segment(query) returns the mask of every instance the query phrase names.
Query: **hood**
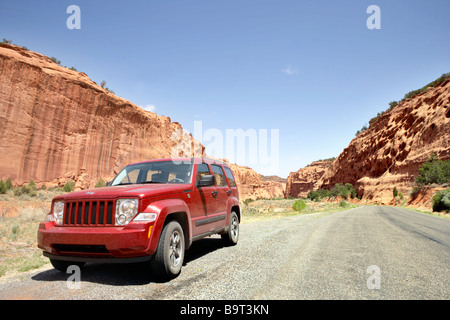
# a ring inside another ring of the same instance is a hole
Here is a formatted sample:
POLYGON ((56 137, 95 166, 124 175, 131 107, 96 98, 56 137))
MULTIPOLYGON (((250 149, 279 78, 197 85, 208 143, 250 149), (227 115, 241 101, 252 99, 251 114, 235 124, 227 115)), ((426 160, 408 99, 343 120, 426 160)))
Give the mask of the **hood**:
POLYGON ((144 198, 156 196, 163 194, 173 194, 192 189, 190 184, 133 184, 131 185, 121 185, 108 187, 88 189, 74 192, 58 196, 54 199, 63 200, 81 200, 110 199, 132 197, 144 198))

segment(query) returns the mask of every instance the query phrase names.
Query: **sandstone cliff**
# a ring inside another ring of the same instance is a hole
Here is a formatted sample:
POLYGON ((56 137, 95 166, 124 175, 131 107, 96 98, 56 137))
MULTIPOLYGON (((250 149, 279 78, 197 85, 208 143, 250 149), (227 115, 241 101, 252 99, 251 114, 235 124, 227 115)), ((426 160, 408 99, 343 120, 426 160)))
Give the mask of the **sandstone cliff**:
POLYGON ((337 183, 352 183, 365 201, 389 204, 392 200, 394 186, 407 197, 412 187, 420 165, 427 160, 430 154, 434 153, 443 160, 450 158, 450 79, 443 83, 399 104, 393 109, 385 113, 366 130, 353 139, 349 144, 315 184, 315 188, 330 188, 337 183))
MULTIPOLYGON (((166 117, 144 110, 131 102, 115 95, 95 83, 85 74, 58 65, 45 56, 16 46, 0 43, 0 153, 2 157, 0 164, 0 179, 11 178, 16 186, 33 180, 37 185, 62 186, 70 179, 74 180, 76 189, 92 188, 100 177, 106 180, 110 178, 128 163, 149 159, 171 156, 174 148, 187 156, 204 154, 204 147, 190 136, 183 133, 181 125, 166 117)), ((264 181, 260 175, 250 168, 232 165, 235 174, 242 199, 284 197, 284 183, 264 181)))
POLYGON ((332 164, 333 160, 319 160, 321 161, 316 161, 305 167, 300 169, 296 172, 291 172, 288 177, 287 181, 286 190, 286 197, 303 198, 307 197, 309 191, 313 189, 318 180, 320 179, 328 168, 332 164))
POLYGON ((285 190, 286 184, 282 182, 269 180, 264 180, 264 178, 254 170, 248 167, 240 166, 233 164, 229 164, 234 174, 239 190, 241 200, 250 199, 260 199, 283 198, 285 197, 285 190))
POLYGON ((195 147, 203 153, 203 147, 190 136, 182 133, 177 140, 173 134, 181 131, 181 126, 169 118, 146 111, 136 105, 109 92, 91 80, 87 75, 58 65, 45 56, 13 45, 0 44, 0 152, 2 159, 0 166, 0 178, 11 177, 16 185, 33 179, 36 183, 53 181, 60 182, 71 178, 76 180, 79 188, 91 185, 100 177, 108 178, 128 163, 145 159, 171 156, 171 151, 175 147, 193 152, 195 147))

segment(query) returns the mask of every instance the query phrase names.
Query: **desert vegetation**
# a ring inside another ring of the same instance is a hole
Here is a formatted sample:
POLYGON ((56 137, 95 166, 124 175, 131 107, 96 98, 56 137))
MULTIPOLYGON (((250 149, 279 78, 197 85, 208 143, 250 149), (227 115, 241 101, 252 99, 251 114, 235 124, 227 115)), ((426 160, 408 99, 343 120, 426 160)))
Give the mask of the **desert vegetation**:
MULTIPOLYGON (((448 79, 450 79, 450 71, 449 73, 445 73, 435 80, 427 84, 421 88, 411 91, 405 94, 403 98, 399 101, 393 101, 389 103, 389 107, 383 111, 377 113, 377 115, 369 120, 369 127, 377 121, 379 117, 392 110, 398 105, 402 102, 406 101, 410 99, 419 94, 426 92, 430 88, 434 87, 444 82, 448 79)), ((357 136, 361 133, 368 129, 367 123, 361 129, 357 131, 355 135, 357 136)))
POLYGON ((352 184, 350 183, 340 184, 336 183, 333 188, 329 190, 327 189, 311 190, 308 195, 307 198, 313 201, 320 201, 325 198, 335 198, 339 196, 344 199, 348 199, 349 197, 353 199, 358 197, 357 193, 352 184))
MULTIPOLYGON (((415 180, 415 185, 411 192, 411 196, 414 197, 425 187, 433 185, 438 185, 445 186, 450 184, 450 160, 441 160, 433 153, 429 156, 428 160, 421 165, 418 170, 418 174, 415 180)), ((432 197, 432 210, 438 212, 443 211, 450 212, 450 188, 448 189, 439 191, 432 197)))

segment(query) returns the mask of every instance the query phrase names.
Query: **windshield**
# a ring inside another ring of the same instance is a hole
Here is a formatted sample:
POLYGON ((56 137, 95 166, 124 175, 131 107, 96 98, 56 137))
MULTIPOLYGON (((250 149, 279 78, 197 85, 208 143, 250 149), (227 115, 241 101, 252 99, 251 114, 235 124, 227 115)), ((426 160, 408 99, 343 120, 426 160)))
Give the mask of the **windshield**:
POLYGON ((191 161, 179 163, 171 161, 154 161, 156 162, 151 162, 132 165, 126 167, 116 176, 111 184, 111 186, 119 185, 153 183, 169 183, 188 184, 191 182, 193 165, 191 161))

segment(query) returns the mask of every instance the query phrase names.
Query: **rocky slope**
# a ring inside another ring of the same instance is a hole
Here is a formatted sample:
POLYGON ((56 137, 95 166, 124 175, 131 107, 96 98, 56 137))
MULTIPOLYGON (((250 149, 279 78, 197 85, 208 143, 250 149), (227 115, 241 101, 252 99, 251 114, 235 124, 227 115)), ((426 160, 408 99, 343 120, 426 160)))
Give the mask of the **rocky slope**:
POLYGON ((239 190, 241 200, 252 199, 260 199, 283 198, 285 197, 285 190, 286 184, 279 181, 265 180, 264 177, 259 174, 254 170, 248 167, 240 166, 233 164, 229 164, 234 174, 239 190))
MULTIPOLYGON (((145 110, 127 100, 119 97, 93 82, 86 74, 68 69, 53 62, 46 56, 22 48, 18 46, 0 43, 0 153, 2 157, 0 164, 0 179, 11 178, 15 186, 34 181, 38 187, 44 184, 48 186, 63 185, 70 179, 74 180, 76 189, 92 188, 100 177, 106 180, 110 178, 128 163, 155 158, 170 157, 173 150, 177 150, 177 155, 194 155, 204 154, 204 146, 182 131, 181 125, 166 117, 145 110)), ((250 168, 233 165, 242 198, 268 198, 285 196, 283 183, 264 181, 259 174, 250 168)))
POLYGON ((287 178, 286 193, 286 197, 303 198, 307 196, 310 190, 314 188, 316 182, 320 179, 331 164, 334 160, 319 160, 321 161, 316 161, 305 167, 300 169, 296 172, 291 172, 287 178))
POLYGON ((185 134, 176 139, 176 134, 182 129, 180 125, 170 119, 142 109, 136 105, 109 92, 91 80, 86 74, 70 70, 53 62, 46 56, 11 45, 0 44, 0 118, 2 124, 0 128, 0 152, 2 159, 0 166, 0 178, 11 177, 16 185, 32 179, 38 183, 42 182, 66 180, 70 178, 77 180, 80 187, 85 187, 100 177, 109 177, 128 163, 139 160, 170 156, 173 148, 178 146, 192 152, 196 146, 202 152, 204 147, 185 134))
POLYGON ((443 160, 450 159, 450 79, 443 83, 399 104, 393 109, 385 113, 366 130, 353 139, 349 144, 315 184, 315 188, 330 188, 337 183, 352 183, 364 200, 386 204, 392 202, 394 186, 407 197, 412 187, 420 165, 427 160, 430 154, 434 153, 443 160))

